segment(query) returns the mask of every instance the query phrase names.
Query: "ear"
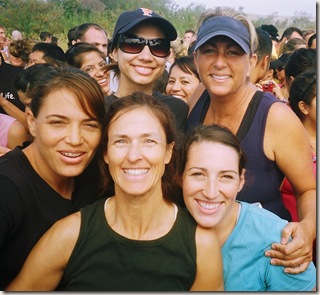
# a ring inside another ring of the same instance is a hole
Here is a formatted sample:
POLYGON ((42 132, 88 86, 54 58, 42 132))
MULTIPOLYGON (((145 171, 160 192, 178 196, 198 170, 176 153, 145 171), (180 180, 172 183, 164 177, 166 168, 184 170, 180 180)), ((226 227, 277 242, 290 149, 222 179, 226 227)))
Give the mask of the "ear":
POLYGON ((26 117, 27 122, 30 133, 33 137, 36 137, 36 129, 35 118, 32 111, 31 111, 30 107, 26 107, 25 111, 26 117))
POLYGON ((247 76, 250 77, 250 74, 253 68, 256 66, 257 62, 257 55, 255 54, 253 54, 249 56, 249 63, 250 67, 249 65, 247 76))
POLYGON ((262 67, 263 71, 267 72, 269 68, 270 62, 269 63, 270 57, 269 55, 266 55, 263 59, 262 63, 262 67))
POLYGON ((294 77, 292 76, 290 76, 288 80, 289 87, 291 87, 292 81, 293 83, 294 77))
POLYGON ((238 191, 239 192, 241 191, 245 183, 245 173, 246 169, 243 168, 240 176, 240 181, 238 191))
POLYGON ((116 48, 114 48, 112 52, 109 54, 113 61, 114 60, 116 62, 118 62, 118 49, 116 48))
POLYGON ((170 143, 167 147, 165 158, 165 164, 168 164, 170 161, 172 157, 173 148, 175 144, 175 142, 171 142, 173 143, 170 143))
POLYGON ((104 151, 103 158, 105 163, 108 164, 109 164, 109 160, 107 150, 105 153, 104 151))
POLYGON ((309 114, 308 105, 303 101, 299 101, 298 106, 300 110, 304 115, 308 115, 309 114))
POLYGON ((197 51, 194 51, 193 54, 194 61, 196 68, 196 69, 199 74, 199 70, 197 60, 197 51))

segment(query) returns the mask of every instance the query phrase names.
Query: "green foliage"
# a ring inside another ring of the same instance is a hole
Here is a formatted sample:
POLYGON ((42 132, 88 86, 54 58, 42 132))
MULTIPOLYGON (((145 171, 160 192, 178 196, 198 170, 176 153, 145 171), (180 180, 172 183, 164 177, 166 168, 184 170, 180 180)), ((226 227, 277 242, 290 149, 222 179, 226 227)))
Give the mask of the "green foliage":
MULTIPOLYGON (((66 36, 69 29, 82 23, 89 22, 95 22, 102 26, 111 38, 113 29, 119 15, 126 10, 132 10, 138 7, 146 7, 152 9, 173 23, 181 37, 186 29, 192 29, 197 30, 197 22, 200 15, 206 8, 202 5, 197 5, 193 3, 184 8, 179 7, 173 0, 71 0, 0 0, 0 23, 5 26, 9 32, 16 29, 22 32, 25 37, 38 38, 41 31, 48 31, 57 36, 63 45, 67 43, 66 36)), ((262 24, 274 24, 278 29, 280 34, 287 26, 295 26, 301 29, 307 29, 316 28, 316 20, 312 18, 305 13, 300 12, 291 18, 280 17, 275 13, 269 16, 259 17, 251 20, 257 28, 262 24)), ((242 10, 243 6, 238 8, 242 10)))

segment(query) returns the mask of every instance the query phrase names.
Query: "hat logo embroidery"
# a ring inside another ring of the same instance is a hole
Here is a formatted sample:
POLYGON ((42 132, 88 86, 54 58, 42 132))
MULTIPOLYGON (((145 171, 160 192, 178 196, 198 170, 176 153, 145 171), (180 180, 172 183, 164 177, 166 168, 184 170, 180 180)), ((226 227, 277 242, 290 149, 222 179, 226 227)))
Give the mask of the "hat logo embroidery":
POLYGON ((151 18, 153 11, 147 8, 140 8, 142 11, 144 16, 150 16, 151 18))

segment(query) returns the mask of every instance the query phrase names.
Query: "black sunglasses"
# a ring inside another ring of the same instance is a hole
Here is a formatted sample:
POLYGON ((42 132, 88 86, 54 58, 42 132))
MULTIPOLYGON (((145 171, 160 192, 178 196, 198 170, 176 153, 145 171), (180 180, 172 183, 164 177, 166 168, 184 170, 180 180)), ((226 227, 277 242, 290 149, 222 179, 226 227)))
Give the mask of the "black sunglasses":
POLYGON ((162 38, 150 39, 145 39, 141 37, 135 36, 131 36, 121 35, 119 41, 119 47, 123 52, 131 54, 137 54, 141 52, 147 44, 147 47, 148 45, 150 51, 154 56, 163 58, 168 56, 170 53, 170 41, 166 39, 162 38))

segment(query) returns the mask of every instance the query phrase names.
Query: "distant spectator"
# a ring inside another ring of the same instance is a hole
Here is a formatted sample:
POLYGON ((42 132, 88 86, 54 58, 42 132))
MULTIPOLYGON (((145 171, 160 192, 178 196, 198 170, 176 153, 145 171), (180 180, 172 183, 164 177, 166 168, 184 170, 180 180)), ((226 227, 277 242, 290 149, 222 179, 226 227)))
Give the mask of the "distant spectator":
POLYGON ((309 39, 314 33, 315 35, 316 31, 317 30, 311 29, 307 29, 309 30, 304 30, 302 31, 303 35, 303 38, 306 42, 307 44, 309 39))
POLYGON ((167 58, 166 66, 166 70, 169 72, 171 66, 177 58, 188 55, 188 51, 189 43, 185 41, 184 40, 184 39, 178 37, 178 38, 173 41, 170 42, 170 54, 167 58))
POLYGON ((22 40, 23 38, 22 34, 21 32, 17 30, 13 30, 12 33, 12 39, 13 41, 18 40, 22 40))
POLYGON ((189 43, 190 43, 196 40, 196 32, 194 30, 190 29, 189 29, 185 31, 184 36, 184 41, 188 42, 189 43))
POLYGON ((312 35, 311 35, 308 40, 308 45, 307 43, 308 48, 315 49, 316 49, 316 33, 312 35))
POLYGON ((29 62, 27 66, 28 67, 32 66, 33 64, 42 63, 49 63, 58 66, 60 66, 66 63, 65 54, 62 48, 54 44, 50 43, 39 42, 33 47, 32 52, 29 56, 29 62))
POLYGON ((264 24, 260 26, 260 28, 268 32, 270 37, 272 41, 272 50, 271 57, 274 57, 272 58, 277 59, 278 57, 278 55, 276 51, 275 44, 278 42, 279 38, 278 30, 274 25, 270 24, 271 25, 264 24))
POLYGON ((271 40, 275 41, 277 42, 279 38, 278 30, 275 26, 271 24, 267 25, 268 24, 262 24, 260 27, 260 28, 269 33, 271 40))
POLYGON ((293 52, 288 59, 287 63, 285 67, 285 73, 286 79, 285 81, 289 91, 290 91, 291 84, 295 77, 307 70, 316 70, 317 68, 317 54, 316 50, 308 48, 300 48, 293 52))
POLYGON ((28 63, 29 61, 29 56, 34 46, 37 42, 34 40, 27 38, 26 39, 16 40, 12 41, 9 45, 9 63, 15 66, 24 68, 28 63))
POLYGON ((52 38, 51 43, 57 45, 58 45, 58 43, 59 39, 55 36, 52 36, 52 38))
POLYGON ((76 43, 76 32, 77 26, 74 27, 68 30, 67 36, 68 42, 67 44, 68 48, 69 48, 76 43))
POLYGON ((302 39, 302 32, 299 28, 295 27, 288 27, 283 33, 280 39, 275 45, 275 48, 278 56, 279 58, 283 50, 283 47, 289 39, 295 38, 299 38, 302 39))
POLYGON ((192 55, 193 53, 196 41, 196 38, 197 36, 195 31, 191 29, 189 29, 185 31, 184 38, 185 41, 188 42, 188 55, 192 55))
POLYGON ((21 72, 15 77, 14 81, 14 85, 17 91, 19 98, 19 99, 25 106, 29 106, 31 102, 32 98, 30 93, 38 80, 47 72, 53 67, 55 67, 51 64, 45 63, 41 64, 36 64, 32 66, 27 68, 21 72))
POLYGON ((47 43, 51 43, 52 39, 52 34, 48 32, 44 31, 39 34, 40 40, 47 43))
POLYGON ((282 54, 290 54, 294 52, 296 50, 300 48, 306 48, 307 46, 307 44, 305 40, 300 38, 291 38, 285 43, 283 47, 282 54))
POLYGON ((19 73, 23 71, 23 69, 12 65, 5 62, 0 52, 0 113, 6 114, 19 120, 23 125, 24 123, 26 128, 27 126, 25 119, 25 107, 19 99, 18 94, 14 85, 14 79, 19 73))
POLYGON ((6 37, 6 28, 4 26, 0 25, 0 50, 2 54, 3 59, 6 61, 8 60, 8 45, 10 41, 9 38, 6 37))
POLYGON ((166 94, 176 97, 183 100, 187 103, 193 94, 200 82, 200 78, 195 65, 193 57, 187 56, 183 56, 176 59, 172 65, 169 72, 169 77, 166 89, 166 94))
POLYGON ((257 37, 258 37, 259 44, 255 52, 257 56, 257 62, 254 68, 251 70, 250 75, 250 81, 254 84, 258 83, 266 74, 269 68, 271 58, 272 50, 272 43, 269 33, 264 30, 260 28, 256 28, 257 37))
POLYGON ((110 87, 110 74, 109 70, 116 67, 116 64, 111 65, 107 65, 104 54, 94 45, 85 42, 81 42, 73 45, 67 50, 65 55, 68 64, 82 70, 96 80, 104 94, 109 95, 111 94, 110 87))
POLYGON ((77 43, 80 42, 84 42, 92 44, 96 46, 104 55, 106 58, 108 55, 108 38, 107 34, 102 27, 97 24, 93 23, 85 23, 78 26, 75 31, 75 39, 77 43))

